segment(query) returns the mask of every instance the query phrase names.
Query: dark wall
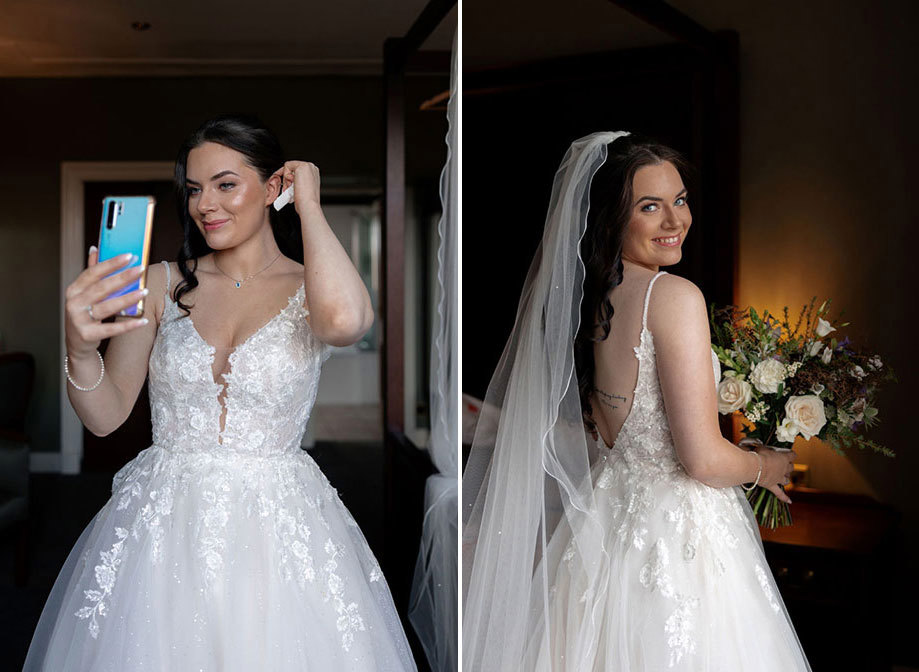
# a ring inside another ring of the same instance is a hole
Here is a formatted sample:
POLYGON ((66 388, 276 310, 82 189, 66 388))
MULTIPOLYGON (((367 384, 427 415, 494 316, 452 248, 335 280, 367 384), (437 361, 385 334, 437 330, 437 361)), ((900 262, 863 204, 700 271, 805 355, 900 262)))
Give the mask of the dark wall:
MULTIPOLYGON (((482 398, 512 328, 524 279, 543 233, 553 179, 566 150, 574 140, 599 131, 627 131, 644 134, 682 152, 690 162, 701 164, 704 148, 696 139, 706 110, 695 101, 701 98, 699 72, 706 67, 689 49, 665 47, 548 60, 519 67, 468 73, 464 80, 464 130, 463 163, 464 215, 463 392, 482 398), (670 91, 666 107, 653 97, 635 95, 651 77, 659 88, 670 91)), ((712 227, 700 227, 687 240, 681 263, 668 269, 715 291, 705 271, 713 267, 721 248, 712 227)), ((707 215, 695 187, 712 189, 710 175, 705 181, 688 182, 694 218, 704 221, 707 215)), ((714 187, 722 192, 730 185, 714 187)))

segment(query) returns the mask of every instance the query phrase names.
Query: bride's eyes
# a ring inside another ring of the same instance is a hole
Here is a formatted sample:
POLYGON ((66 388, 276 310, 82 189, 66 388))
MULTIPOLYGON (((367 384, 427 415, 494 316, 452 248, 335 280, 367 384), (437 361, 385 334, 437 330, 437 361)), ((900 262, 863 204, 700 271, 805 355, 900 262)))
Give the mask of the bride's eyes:
MULTIPOLYGON (((641 207, 641 212, 653 212, 653 210, 649 210, 645 208, 657 208, 657 203, 648 203, 641 207)), ((678 205, 686 205, 688 202, 688 196, 681 196, 676 199, 675 204, 678 205), (682 201, 682 203, 679 202, 682 201)))
MULTIPOLYGON (((196 187, 188 186, 187 188, 189 196, 196 195, 198 191, 201 191, 196 187)), ((229 182, 225 182, 218 185, 221 189, 226 186, 231 188, 235 187, 235 183, 229 182)), ((224 191, 228 191, 230 189, 223 189, 224 191)))

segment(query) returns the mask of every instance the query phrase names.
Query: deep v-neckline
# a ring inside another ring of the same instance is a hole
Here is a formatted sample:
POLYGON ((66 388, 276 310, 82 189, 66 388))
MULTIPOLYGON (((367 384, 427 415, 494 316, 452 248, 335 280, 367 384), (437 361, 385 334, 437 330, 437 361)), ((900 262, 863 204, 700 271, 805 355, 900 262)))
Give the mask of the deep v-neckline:
MULTIPOLYGON (((246 338, 243 342, 233 348, 227 358, 230 368, 227 372, 220 373, 218 377, 224 379, 223 383, 214 380, 213 371, 213 366, 217 348, 206 341, 197 328, 189 314, 184 321, 189 323, 191 330, 201 345, 208 350, 210 357, 208 364, 210 380, 217 386, 224 387, 228 384, 226 379, 233 373, 235 366, 235 360, 239 352, 252 342, 255 337, 265 330, 288 311, 299 295, 301 290, 305 288, 305 280, 301 280, 300 284, 292 295, 288 296, 287 302, 278 312, 246 338)), ((167 300, 175 307, 175 302, 167 292, 167 300)))

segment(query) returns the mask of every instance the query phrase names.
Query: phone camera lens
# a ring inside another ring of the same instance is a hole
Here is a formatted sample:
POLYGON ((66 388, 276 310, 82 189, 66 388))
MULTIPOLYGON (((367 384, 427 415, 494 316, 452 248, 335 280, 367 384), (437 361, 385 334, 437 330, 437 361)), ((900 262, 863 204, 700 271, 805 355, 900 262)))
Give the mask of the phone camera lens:
POLYGON ((109 201, 106 216, 106 228, 110 230, 114 227, 115 211, 115 202, 109 201))

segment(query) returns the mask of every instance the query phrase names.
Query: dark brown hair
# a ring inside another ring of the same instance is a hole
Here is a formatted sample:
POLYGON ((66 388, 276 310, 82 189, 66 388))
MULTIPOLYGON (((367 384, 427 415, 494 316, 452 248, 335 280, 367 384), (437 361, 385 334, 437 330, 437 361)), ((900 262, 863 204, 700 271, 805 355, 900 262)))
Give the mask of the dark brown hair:
MULTIPOLYGON (((239 152, 244 156, 245 162, 257 172, 263 182, 285 163, 285 156, 275 135, 256 117, 247 115, 225 114, 213 118, 205 122, 185 139, 176 158, 174 185, 179 220, 182 224, 184 237, 183 244, 177 256, 177 264, 183 278, 174 291, 174 300, 189 316, 191 307, 181 302, 181 297, 199 285, 196 274, 198 258, 213 251, 206 243, 188 211, 187 162, 190 151, 206 142, 218 143, 239 152), (188 269, 188 261, 194 262, 188 269)), ((280 251, 286 256, 297 259, 302 252, 302 243, 299 238, 299 222, 292 207, 279 211, 269 206, 268 210, 271 226, 280 251)))
POLYGON ((580 249, 585 268, 584 291, 580 309, 581 313, 580 325, 574 346, 575 360, 583 419, 586 429, 593 435, 596 431, 590 400, 595 374, 594 344, 607 338, 610 332, 610 321, 615 313, 608 294, 623 281, 623 264, 621 256, 624 234, 630 218, 633 196, 633 179, 639 168, 669 162, 676 167, 685 183, 692 172, 690 166, 682 154, 671 148, 645 137, 633 134, 616 139, 607 146, 607 159, 594 175, 591 185, 587 225, 580 249), (602 336, 594 337, 597 327, 602 328, 602 336))

